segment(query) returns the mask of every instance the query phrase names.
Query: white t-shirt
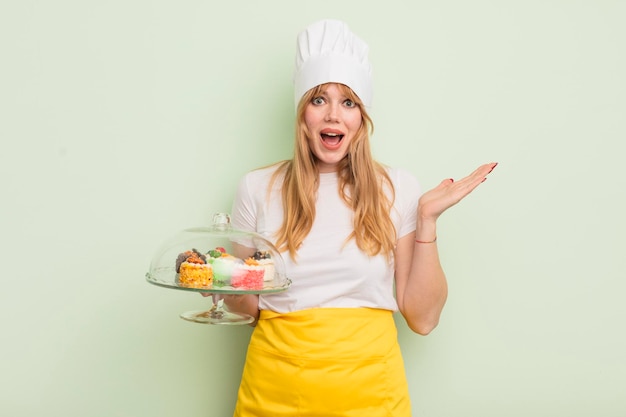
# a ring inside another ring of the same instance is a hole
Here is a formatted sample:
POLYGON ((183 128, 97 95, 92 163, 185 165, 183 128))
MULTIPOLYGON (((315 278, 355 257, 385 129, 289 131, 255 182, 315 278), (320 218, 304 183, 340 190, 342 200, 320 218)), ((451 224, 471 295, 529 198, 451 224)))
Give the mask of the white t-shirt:
MULTIPOLYGON (((344 203, 338 192, 338 179, 336 173, 323 173, 320 177, 320 183, 316 205, 316 216, 312 228, 297 253, 296 261, 292 260, 288 253, 282 253, 287 277, 292 280, 292 286, 285 292, 260 295, 259 308, 284 313, 319 307, 365 307, 398 310, 394 295, 394 265, 388 263, 383 255, 371 257, 360 251, 353 239, 345 241, 353 229, 351 209, 344 203)), ((249 172, 240 181, 231 214, 233 228, 257 232, 271 242, 275 243, 275 232, 282 226, 283 212, 281 193, 282 177, 277 178, 269 195, 268 188, 271 178, 277 167, 273 166, 249 172)), ((406 171, 394 168, 386 168, 395 188, 395 199, 392 212, 392 220, 399 238, 415 230, 418 200, 421 194, 421 189, 415 177, 406 171)))

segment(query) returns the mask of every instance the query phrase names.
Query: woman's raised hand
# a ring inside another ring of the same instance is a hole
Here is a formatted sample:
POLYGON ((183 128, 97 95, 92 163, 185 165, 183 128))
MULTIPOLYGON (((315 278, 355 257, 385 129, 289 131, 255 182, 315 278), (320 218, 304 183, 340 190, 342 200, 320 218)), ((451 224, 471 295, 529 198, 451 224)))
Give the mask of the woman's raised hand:
POLYGON ((422 195, 419 201, 418 216, 423 219, 427 219, 436 220, 447 209, 455 205, 475 189, 479 185, 486 180, 488 174, 492 172, 498 163, 489 163, 480 166, 473 172, 469 175, 457 181, 450 179, 443 180, 440 184, 422 195))

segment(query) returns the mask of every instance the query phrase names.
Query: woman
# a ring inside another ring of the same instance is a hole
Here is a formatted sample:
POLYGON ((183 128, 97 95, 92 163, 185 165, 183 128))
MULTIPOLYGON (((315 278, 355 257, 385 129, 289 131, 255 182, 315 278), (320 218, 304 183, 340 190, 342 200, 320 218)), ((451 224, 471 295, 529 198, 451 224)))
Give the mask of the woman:
POLYGON ((326 20, 312 24, 299 35, 295 79, 297 118, 295 151, 293 159, 248 173, 240 183, 232 211, 232 221, 235 228, 254 231, 274 242, 284 255, 287 274, 292 280, 291 289, 279 294, 232 296, 225 299, 229 309, 253 315, 257 321, 249 346, 235 413, 236 417, 259 416, 411 416, 410 404, 405 374, 392 313, 399 310, 413 331, 425 336, 436 327, 447 296, 447 284, 439 259, 436 241, 436 221, 444 211, 458 202, 484 181, 496 164, 486 164, 458 182, 448 179, 423 195, 415 178, 405 171, 384 166, 371 158, 369 139, 373 126, 366 109, 371 105, 372 87, 367 45, 339 21, 326 20))

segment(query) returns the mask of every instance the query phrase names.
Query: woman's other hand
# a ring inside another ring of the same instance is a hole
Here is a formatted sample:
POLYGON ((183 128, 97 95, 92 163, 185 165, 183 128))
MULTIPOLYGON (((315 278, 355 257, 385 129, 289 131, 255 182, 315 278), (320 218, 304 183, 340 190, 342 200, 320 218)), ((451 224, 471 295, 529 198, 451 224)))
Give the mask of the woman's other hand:
POLYGON ((480 166, 473 172, 469 175, 457 181, 450 179, 443 180, 440 184, 422 195, 419 201, 418 213, 418 217, 425 220, 437 220, 440 215, 446 210, 456 204, 464 198, 483 182, 486 180, 488 174, 492 172, 498 163, 489 163, 480 166))
POLYGON ((257 294, 219 294, 207 292, 202 292, 200 293, 203 297, 214 296, 214 302, 218 302, 218 300, 222 299, 228 311, 236 313, 244 313, 253 317, 255 321, 250 324, 254 326, 259 316, 259 307, 258 309, 259 297, 257 294))

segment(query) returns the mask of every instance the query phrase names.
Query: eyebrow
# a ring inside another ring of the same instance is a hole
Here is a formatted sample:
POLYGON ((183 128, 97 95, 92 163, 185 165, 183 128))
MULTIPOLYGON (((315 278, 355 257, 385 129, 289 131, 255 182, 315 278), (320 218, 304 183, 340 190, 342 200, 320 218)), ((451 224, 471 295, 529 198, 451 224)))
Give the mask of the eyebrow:
MULTIPOLYGON (((317 94, 312 97, 314 98, 322 96, 326 98, 330 97, 329 96, 326 89, 322 90, 317 94)), ((343 100, 349 100, 354 102, 354 100, 347 95, 346 95, 341 92, 340 93, 340 99, 343 100)))

